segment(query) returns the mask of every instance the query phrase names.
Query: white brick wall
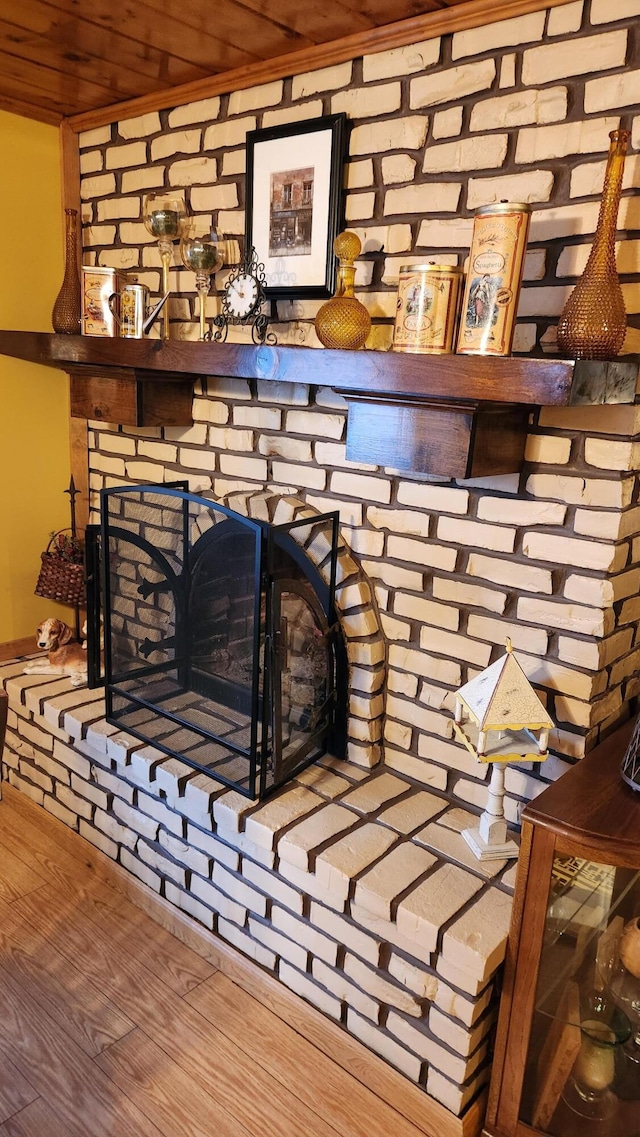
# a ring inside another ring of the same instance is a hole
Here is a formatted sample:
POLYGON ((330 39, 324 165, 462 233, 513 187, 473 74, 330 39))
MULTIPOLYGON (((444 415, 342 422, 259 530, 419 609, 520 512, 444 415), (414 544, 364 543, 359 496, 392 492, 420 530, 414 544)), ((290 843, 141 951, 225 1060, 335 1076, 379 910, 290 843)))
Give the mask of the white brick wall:
MULTIPOLYGON (((640 544, 635 491, 640 457, 635 419, 608 408, 545 409, 532 425, 523 477, 486 484, 431 481, 346 462, 344 455, 344 403, 330 392, 289 384, 218 381, 194 401, 194 428, 153 434, 100 427, 91 452, 91 487, 138 479, 162 480, 191 474, 217 493, 285 485, 315 509, 340 509, 344 540, 368 577, 384 636, 371 647, 372 606, 349 644, 350 662, 364 689, 384 691, 383 713, 356 714, 350 752, 364 776, 379 753, 393 775, 477 810, 486 801, 485 773, 449 735, 454 689, 501 653, 504 636, 511 633, 525 669, 560 725, 553 735, 553 757, 538 769, 510 771, 506 812, 514 821, 523 802, 593 745, 628 704, 636 668, 640 544)), ((193 211, 241 233, 244 201, 244 142, 246 130, 344 109, 353 121, 346 174, 349 208, 364 244, 357 292, 373 314, 373 343, 388 344, 400 262, 434 259, 463 264, 470 241, 473 208, 503 198, 532 201, 534 208, 516 343, 527 350, 547 347, 566 293, 585 261, 596 224, 609 132, 635 113, 632 152, 640 146, 636 91, 640 47, 629 31, 638 0, 593 0, 590 8, 578 2, 372 56, 233 94, 227 112, 218 98, 171 110, 163 135, 146 119, 83 135, 83 199, 88 209, 85 242, 101 263, 125 255, 157 273, 157 251, 142 229, 135 203, 149 184, 180 184, 193 211)), ((483 1073, 436 1061, 447 1045, 415 1030, 405 1009, 380 1029, 363 1009, 378 997, 353 975, 328 981, 325 939, 377 967, 382 943, 407 951, 419 919, 430 926, 428 906, 403 909, 400 927, 389 899, 391 920, 370 912, 353 896, 372 867, 334 864, 342 830, 328 838, 333 854, 295 835, 299 819, 279 845, 272 831, 268 848, 256 840, 259 822, 209 822, 193 790, 194 824, 217 829, 218 845, 242 859, 243 886, 297 918, 299 949, 285 949, 281 936, 294 940, 293 925, 260 909, 247 925, 247 906, 196 872, 181 907, 206 916, 222 935, 278 970, 283 981, 338 1018, 352 992, 361 992, 347 1014, 350 1028, 450 1107, 461 1110, 483 1073), (284 869, 268 891, 266 881, 278 864, 284 869), (462 1088, 452 1081, 452 1068, 466 1079, 462 1088), (432 1066, 425 1072, 424 1037, 432 1066)), ((133 764, 122 761, 115 772, 105 768, 95 780, 104 793, 115 793, 109 778, 121 777, 128 788, 109 809, 63 782, 95 811, 92 831, 113 856, 116 841, 129 849, 129 867, 158 887, 158 871, 137 851, 138 831, 122 822, 123 805, 136 808, 133 764)), ((10 778, 43 804, 58 770, 41 764, 37 784, 32 756, 11 751, 10 778)), ((22 738, 38 756, 88 779, 90 762, 60 738, 46 743, 37 735, 22 738)), ((175 333, 191 336, 197 311, 192 278, 176 270, 175 333)), ((317 305, 279 307, 278 336, 309 338, 317 305)), ((628 157, 619 225, 622 232, 638 229, 637 157, 628 157)), ((637 242, 623 240, 618 254, 629 311, 638 312, 637 242)), ((444 957, 439 962, 456 988, 478 995, 469 972, 444 957)), ((325 795, 310 783, 309 791, 343 811, 342 771, 325 795)), ((174 836, 175 809, 155 817, 145 807, 140 814, 174 836)), ((68 824, 77 816, 57 792, 52 799, 68 824)), ((414 967, 430 968, 434 961, 421 958, 414 943, 414 967)), ((39 729, 22 714, 22 729, 39 729)), ((385 981, 403 982, 390 969, 385 981)), ((238 867, 220 862, 232 877, 238 867)), ((383 814, 393 803, 372 807, 383 814)))
MULTIPOLYGON (((183 467, 213 470, 217 456, 230 487, 252 486, 246 475, 291 486, 316 509, 338 507, 354 526, 343 532, 350 547, 366 551, 361 564, 374 588, 390 661, 403 680, 390 680, 397 691, 379 709, 360 710, 352 700, 352 758, 361 752, 365 766, 376 760, 382 713, 389 715, 384 736, 385 759, 393 767, 429 784, 444 785, 467 802, 470 792, 459 776, 483 778, 457 743, 448 740, 454 687, 498 656, 507 633, 525 654, 527 671, 549 698, 549 711, 568 727, 558 739, 563 754, 597 742, 602 706, 567 717, 567 696, 583 700, 628 681, 635 669, 632 642, 624 642, 621 658, 605 657, 597 644, 615 631, 612 602, 637 590, 640 571, 631 572, 629 539, 639 531, 638 509, 630 508, 634 478, 626 471, 639 463, 633 414, 609 418, 610 437, 584 433, 583 410, 563 411, 558 428, 550 425, 530 435, 522 485, 528 496, 478 488, 397 479, 382 470, 364 474, 341 466, 344 443, 314 441, 342 434, 345 418, 313 403, 313 390, 283 385, 262 388, 259 401, 251 398, 245 384, 230 385, 209 396, 198 396, 194 410, 199 420, 238 424, 233 428, 212 426, 210 439, 196 433, 175 459, 175 448, 137 433, 100 429, 92 465, 95 475, 122 477, 123 469, 152 480, 182 474, 183 467), (416 705, 417 675, 441 688, 440 705, 416 705), (317 495, 324 486, 332 496, 317 495)), ((344 589, 343 625, 348 635, 365 637, 378 627, 371 610, 352 609, 372 594, 359 589, 357 596, 344 589)), ((508 790, 514 818, 521 799, 531 795, 530 783, 513 781, 508 790)), ((349 655, 370 667, 373 659, 365 643, 349 638, 349 655)), ((618 614, 622 625, 640 615, 627 607, 618 614)))
POLYGON ((413 110, 440 104, 459 101, 462 97, 488 89, 495 78, 496 69, 494 60, 490 59, 477 63, 465 64, 431 75, 426 75, 411 80, 410 89, 410 105, 413 110))
MULTIPOLYGON (((595 2, 583 22, 583 0, 556 8, 417 43, 293 77, 290 85, 280 80, 232 92, 226 102, 217 96, 170 110, 164 130, 156 112, 81 135, 82 193, 87 206, 85 243, 101 263, 113 263, 112 246, 149 244, 144 256, 157 257, 152 242, 140 225, 126 224, 125 216, 139 216, 140 199, 122 202, 119 197, 164 183, 183 187, 191 210, 237 234, 243 229, 244 142, 247 130, 343 110, 353 122, 347 171, 346 220, 378 222, 388 216, 425 217, 418 229, 414 224, 400 249, 419 261, 445 248, 454 262, 462 259, 470 240, 469 214, 480 204, 505 199, 530 201, 535 207, 530 240, 547 243, 566 238, 569 243, 546 259, 542 248, 541 271, 525 277, 515 348, 524 352, 547 346, 567 290, 553 287, 554 276, 581 272, 597 217, 597 202, 579 202, 577 211, 567 202, 600 194, 603 163, 585 163, 595 168, 588 182, 559 180, 556 160, 607 153, 609 132, 638 100, 639 48, 628 32, 634 0, 620 1, 613 11, 595 2), (114 228, 98 223, 106 218, 120 222, 114 228), (456 211, 456 219, 436 215, 456 211), (545 283, 531 290, 532 281, 545 283)), ((366 261, 358 269, 358 288, 373 317, 370 345, 387 347, 395 297, 396 272, 366 261)), ((175 335, 193 337, 196 306, 192 274, 176 273, 189 305, 185 312, 172 305, 175 335)), ((307 308, 296 322, 278 327, 282 342, 318 342, 309 323, 315 313, 307 308)), ((636 229, 628 196, 620 210, 620 224, 636 229)), ((638 280, 638 261, 623 250, 623 271, 638 280)), ((622 282, 629 312, 638 311, 635 286, 622 282)), ((624 192, 638 188, 629 158, 624 192)), ((636 126, 631 148, 639 146, 636 126)))

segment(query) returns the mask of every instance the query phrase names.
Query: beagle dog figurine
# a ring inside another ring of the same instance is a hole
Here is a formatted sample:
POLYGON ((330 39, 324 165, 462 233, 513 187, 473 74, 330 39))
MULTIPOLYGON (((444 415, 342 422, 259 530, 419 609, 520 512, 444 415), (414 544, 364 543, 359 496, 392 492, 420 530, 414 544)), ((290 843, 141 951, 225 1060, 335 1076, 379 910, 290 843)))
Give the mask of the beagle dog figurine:
POLYGON ((87 682, 87 656, 85 647, 75 640, 73 630, 65 623, 53 617, 44 621, 37 629, 37 646, 48 651, 48 662, 34 661, 25 667, 24 672, 30 674, 70 675, 72 686, 79 686, 87 682))

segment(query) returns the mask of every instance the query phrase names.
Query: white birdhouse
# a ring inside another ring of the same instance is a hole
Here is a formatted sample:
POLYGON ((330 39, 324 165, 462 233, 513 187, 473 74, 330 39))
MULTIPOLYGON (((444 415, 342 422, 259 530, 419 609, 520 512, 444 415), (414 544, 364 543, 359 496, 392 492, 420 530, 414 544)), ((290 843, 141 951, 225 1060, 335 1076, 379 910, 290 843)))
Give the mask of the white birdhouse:
POLYGON ((507 653, 457 692, 454 727, 457 736, 479 762, 542 761, 548 756, 548 734, 554 723, 530 684, 512 651, 511 641, 507 639, 507 653))
POLYGON ((454 727, 456 735, 480 763, 493 763, 487 806, 480 818, 478 828, 465 830, 461 833, 479 860, 502 859, 518 856, 518 844, 508 837, 503 805, 504 793, 504 765, 510 761, 543 761, 548 755, 548 735, 553 723, 513 654, 511 642, 507 638, 505 655, 460 689, 457 694, 454 727))

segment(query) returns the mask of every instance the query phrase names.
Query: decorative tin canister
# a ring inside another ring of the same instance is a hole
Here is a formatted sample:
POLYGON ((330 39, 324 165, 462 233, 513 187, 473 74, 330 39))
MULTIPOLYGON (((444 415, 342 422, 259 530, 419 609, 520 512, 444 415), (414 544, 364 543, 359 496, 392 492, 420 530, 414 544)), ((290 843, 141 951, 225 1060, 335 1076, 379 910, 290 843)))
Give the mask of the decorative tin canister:
POLYGON ((392 350, 424 354, 444 354, 453 352, 453 342, 463 270, 458 267, 430 263, 418 265, 406 265, 400 267, 397 308, 392 350))
POLYGON ((82 334, 89 336, 114 337, 119 335, 115 319, 108 300, 112 294, 120 292, 127 279, 124 273, 112 268, 82 266, 82 334))
POLYGON ((531 212, 531 206, 525 203, 502 202, 476 209, 467 278, 463 298, 457 353, 502 356, 509 355, 511 350, 531 212))
POLYGON ((145 330, 144 326, 146 319, 150 293, 147 286, 137 283, 123 285, 120 291, 119 301, 120 305, 119 328, 119 335, 125 338, 142 338, 145 330))

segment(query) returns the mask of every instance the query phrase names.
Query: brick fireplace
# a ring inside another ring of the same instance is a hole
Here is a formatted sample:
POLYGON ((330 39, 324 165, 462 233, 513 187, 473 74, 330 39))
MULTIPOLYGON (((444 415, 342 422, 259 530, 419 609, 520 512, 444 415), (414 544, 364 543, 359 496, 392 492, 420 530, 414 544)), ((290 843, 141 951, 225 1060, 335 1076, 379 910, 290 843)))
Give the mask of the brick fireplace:
POLYGON ((5 763, 9 780, 157 892, 263 966, 379 1054, 455 1114, 462 1114, 486 1083, 490 1068, 489 1040, 495 1014, 495 974, 504 954, 515 871, 513 864, 482 864, 474 860, 459 833, 486 801, 486 773, 451 736, 455 689, 502 652, 505 634, 557 724, 546 764, 507 768, 506 813, 515 824, 521 805, 627 714, 637 687, 636 594, 640 577, 633 550, 638 515, 632 497, 635 408, 626 406, 544 412, 564 422, 532 425, 523 477, 454 484, 354 466, 344 458, 344 406, 331 389, 209 380, 194 400, 195 425, 187 430, 125 430, 102 423, 91 423, 93 485, 188 478, 193 489, 212 491, 238 512, 267 512, 274 496, 293 510, 341 511, 342 568, 337 594, 350 660, 350 736, 346 762, 328 757, 302 773, 275 799, 260 806, 105 723, 100 692, 71 691, 66 680, 23 675, 21 662, 3 669, 11 706, 5 763), (581 426, 593 409, 599 418, 587 432, 581 426), (607 536, 583 531, 606 524, 607 536))
MULTIPOLYGON (((375 1051, 454 1114, 461 1117, 488 1080, 497 970, 503 958, 515 872, 513 864, 475 862, 459 834, 486 801, 486 773, 452 737, 454 691, 502 653, 506 635, 555 723, 548 762, 506 769, 506 817, 516 826, 522 806, 629 714, 639 690, 640 507, 637 503, 640 407, 616 405, 532 410, 523 472, 469 481, 429 477, 347 460, 345 441, 346 401, 330 387, 309 386, 301 374, 297 383, 203 378, 196 389, 192 427, 135 429, 101 421, 89 422, 90 482, 95 499, 103 487, 182 480, 248 516, 277 500, 310 514, 338 510, 344 571, 336 592, 349 656, 350 706, 347 759, 323 758, 270 802, 258 806, 104 722, 100 692, 71 691, 65 681, 23 676, 20 662, 1 668, 11 700, 4 776, 180 909, 245 953, 375 1051)), ((371 348, 389 348, 399 265, 429 259, 463 263, 476 205, 505 198, 531 201, 533 218, 515 345, 518 352, 553 352, 557 315, 584 265, 596 223, 609 131, 622 124, 634 130, 620 214, 620 269, 630 322, 628 350, 638 345, 638 144, 636 0, 577 0, 559 7, 98 128, 80 135, 85 261, 132 269, 157 292, 159 256, 141 221, 141 195, 147 187, 182 186, 193 212, 212 219, 229 235, 243 232, 244 140, 247 130, 343 110, 352 118, 345 218, 364 241, 357 291, 373 317, 371 348)), ((312 320, 321 302, 278 302, 276 330, 280 343, 317 345, 312 320)), ((176 263, 172 275, 172 336, 196 338, 194 279, 176 263)))

